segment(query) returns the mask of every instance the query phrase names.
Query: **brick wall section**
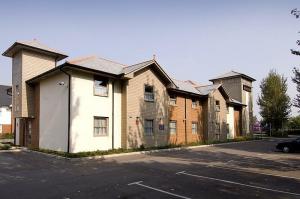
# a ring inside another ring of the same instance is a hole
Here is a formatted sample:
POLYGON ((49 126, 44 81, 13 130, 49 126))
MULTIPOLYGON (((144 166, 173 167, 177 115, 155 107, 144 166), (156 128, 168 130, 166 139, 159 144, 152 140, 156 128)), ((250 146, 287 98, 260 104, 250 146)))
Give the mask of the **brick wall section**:
POLYGON ((10 124, 3 124, 1 125, 2 129, 2 134, 7 134, 12 132, 12 129, 10 124))
MULTIPOLYGON (((168 142, 168 94, 166 90, 166 86, 156 73, 152 70, 150 66, 140 71, 135 73, 132 79, 129 79, 126 88, 126 109, 123 105, 123 111, 126 110, 126 118, 123 118, 123 122, 126 121, 126 136, 123 136, 123 147, 124 145, 124 138, 126 138, 126 147, 129 148, 138 147, 142 144, 147 147, 151 146, 155 146, 166 145, 168 142), (144 99, 144 87, 146 84, 150 85, 154 87, 155 98, 154 102, 146 102, 144 99), (153 135, 145 135, 144 130, 144 119, 152 119, 154 125, 153 129, 154 131, 153 135), (158 130, 158 125, 160 121, 160 117, 165 127, 163 131, 158 130)), ((124 88, 123 93, 124 95, 124 88)), ((124 106, 124 100, 123 103, 124 106)))
POLYGON ((170 105, 169 108, 169 120, 177 121, 176 122, 177 126, 177 130, 176 134, 170 134, 170 137, 169 142, 175 144, 193 143, 196 142, 203 141, 204 126, 203 119, 204 119, 203 114, 203 101, 199 99, 197 99, 197 106, 196 108, 192 108, 192 98, 189 96, 177 95, 176 105, 170 105), (192 124, 193 122, 197 123, 197 133, 192 133, 192 124), (186 108, 186 120, 185 117, 185 106, 186 108))

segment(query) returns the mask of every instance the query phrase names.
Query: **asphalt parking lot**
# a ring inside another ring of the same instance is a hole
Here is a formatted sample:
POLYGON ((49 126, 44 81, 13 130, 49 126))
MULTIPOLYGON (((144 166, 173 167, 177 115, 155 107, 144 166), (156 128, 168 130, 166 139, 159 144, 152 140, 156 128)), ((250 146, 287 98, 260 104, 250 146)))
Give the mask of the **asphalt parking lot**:
POLYGON ((189 149, 177 151, 125 156, 114 158, 91 160, 78 160, 74 161, 53 158, 40 154, 25 152, 0 152, 0 198, 91 198, 198 198, 273 198, 300 198, 300 153, 287 154, 276 152, 274 147, 280 138, 260 141, 234 143, 209 147, 189 149))

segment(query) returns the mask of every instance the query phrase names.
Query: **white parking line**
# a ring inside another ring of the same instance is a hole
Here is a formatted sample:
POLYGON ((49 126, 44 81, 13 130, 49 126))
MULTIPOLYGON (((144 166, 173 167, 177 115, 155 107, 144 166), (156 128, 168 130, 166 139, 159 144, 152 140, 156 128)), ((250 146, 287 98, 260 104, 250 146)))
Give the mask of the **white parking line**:
POLYGON ((284 175, 276 174, 267 173, 262 171, 256 171, 240 168, 231 168, 227 166, 215 165, 208 165, 207 167, 215 168, 219 168, 227 170, 243 172, 250 173, 258 174, 263 175, 265 175, 277 177, 285 178, 297 180, 300 180, 300 178, 296 177, 288 176, 284 175))
POLYGON ((197 175, 188 173, 184 171, 180 171, 182 172, 177 172, 176 175, 185 175, 200 178, 216 181, 223 182, 231 184, 233 184, 248 187, 254 188, 257 189, 269 191, 274 192, 286 194, 298 196, 300 196, 300 194, 298 193, 289 192, 273 189, 266 188, 252 185, 245 184, 231 181, 227 180, 224 180, 216 178, 209 177, 197 175))
POLYGON ((139 181, 131 183, 128 184, 129 186, 134 185, 140 186, 146 188, 157 191, 163 193, 174 196, 178 198, 187 199, 191 199, 191 198, 176 194, 169 192, 159 189, 146 185, 142 184, 143 181, 139 181))

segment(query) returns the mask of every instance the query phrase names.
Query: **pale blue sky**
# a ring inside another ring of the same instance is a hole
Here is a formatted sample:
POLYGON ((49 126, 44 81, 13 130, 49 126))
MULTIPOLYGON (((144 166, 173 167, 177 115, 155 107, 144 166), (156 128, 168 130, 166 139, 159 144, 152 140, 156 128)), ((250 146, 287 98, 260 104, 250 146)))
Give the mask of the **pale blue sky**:
MULTIPOLYGON (((290 15, 290 10, 294 8, 300 8, 300 0, 259 0, 243 1, 237 0, 177 1, 173 0, 165 1, 122 0, 118 1, 59 1, 55 0, 43 1, 15 1, 11 0, 1 2, 0 11, 0 51, 4 52, 15 40, 30 40, 34 38, 49 46, 65 52, 71 57, 87 55, 97 55, 126 64, 132 64, 150 59, 155 53, 158 61, 172 77, 184 80, 191 79, 207 84, 209 79, 231 70, 235 70, 249 75, 258 80, 254 84, 255 102, 259 91, 259 83, 266 75, 270 69, 275 69, 289 78, 289 93, 292 98, 296 95, 295 85, 291 82, 292 68, 300 64, 300 56, 291 55, 289 49, 296 48, 295 42, 299 37, 300 21, 290 15)), ((0 56, 0 84, 11 84, 11 59, 0 56)), ((255 103, 254 111, 258 115, 258 107, 255 103)), ((293 113, 297 114, 297 110, 293 108, 293 113)))

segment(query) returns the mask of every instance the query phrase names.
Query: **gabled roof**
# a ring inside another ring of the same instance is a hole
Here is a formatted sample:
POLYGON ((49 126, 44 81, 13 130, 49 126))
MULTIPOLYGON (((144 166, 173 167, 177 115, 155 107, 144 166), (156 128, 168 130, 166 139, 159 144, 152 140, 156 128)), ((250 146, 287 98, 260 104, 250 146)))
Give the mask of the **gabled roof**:
POLYGON ((88 56, 90 57, 85 57, 77 59, 70 60, 65 63, 67 63, 91 69, 101 71, 107 73, 113 74, 115 75, 119 75, 123 73, 123 67, 125 67, 125 65, 112 61, 102 58, 94 56, 88 56))
POLYGON ((3 106, 10 106, 12 103, 12 98, 9 94, 8 96, 7 90, 11 88, 11 86, 4 85, 0 85, 0 107, 3 106))
POLYGON ((211 93, 217 89, 222 85, 220 84, 210 84, 212 85, 199 86, 195 88, 198 90, 199 94, 200 93, 203 95, 207 95, 211 93))
POLYGON ((27 49, 44 53, 57 57, 57 61, 59 61, 67 57, 69 57, 64 53, 49 47, 43 44, 36 40, 31 40, 29 41, 17 41, 5 51, 2 55, 4 56, 11 57, 20 50, 23 49, 27 49))
POLYGON ((173 81, 163 69, 158 63, 156 60, 152 59, 153 60, 150 60, 136 64, 130 66, 124 67, 122 72, 124 75, 128 75, 128 74, 136 72, 145 68, 152 65, 152 66, 156 66, 157 71, 163 76, 165 80, 166 80, 173 85, 175 85, 173 81))
POLYGON ((152 64, 156 63, 156 61, 154 60, 150 60, 136 64, 130 66, 124 67, 122 72, 125 74, 130 74, 128 73, 134 72, 141 69, 146 67, 152 64))
POLYGON ((173 79, 172 79, 176 86, 177 87, 176 90, 180 90, 186 92, 199 95, 201 94, 191 83, 184 81, 173 79))
POLYGON ((245 79, 252 81, 256 81, 255 79, 249 76, 242 73, 241 73, 234 71, 230 71, 230 72, 223 74, 214 78, 209 80, 210 81, 212 81, 220 79, 226 79, 234 77, 243 77, 245 79))

